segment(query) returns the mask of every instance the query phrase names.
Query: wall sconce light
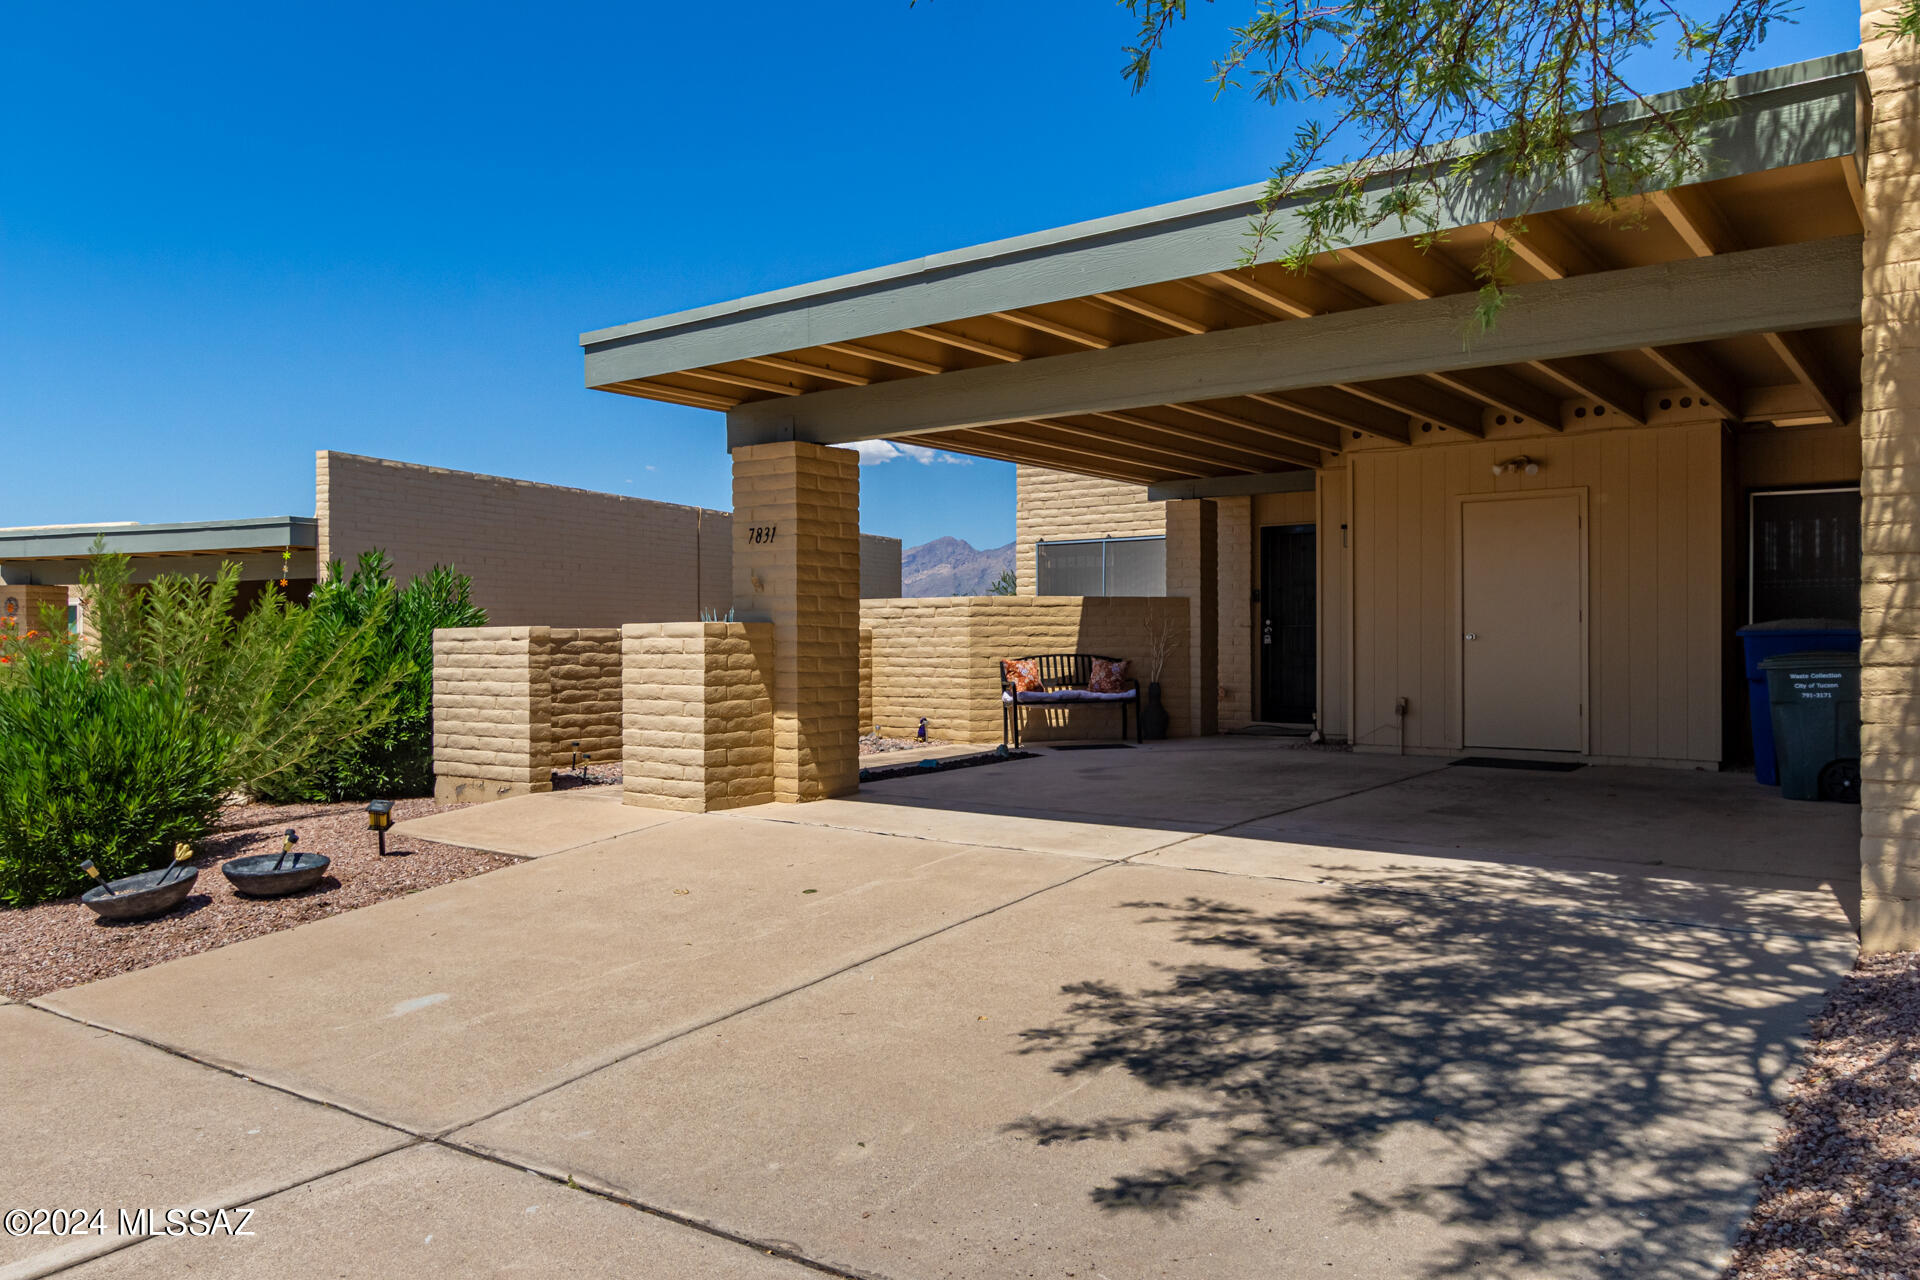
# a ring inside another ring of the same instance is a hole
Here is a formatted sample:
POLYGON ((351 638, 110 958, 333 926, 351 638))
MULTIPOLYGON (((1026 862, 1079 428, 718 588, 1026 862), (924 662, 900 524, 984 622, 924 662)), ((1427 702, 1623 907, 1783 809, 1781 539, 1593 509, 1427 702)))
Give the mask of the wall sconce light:
POLYGON ((1511 473, 1523 473, 1529 476, 1537 475, 1540 469, 1540 463, 1524 454, 1492 465, 1492 471, 1495 476, 1511 473))

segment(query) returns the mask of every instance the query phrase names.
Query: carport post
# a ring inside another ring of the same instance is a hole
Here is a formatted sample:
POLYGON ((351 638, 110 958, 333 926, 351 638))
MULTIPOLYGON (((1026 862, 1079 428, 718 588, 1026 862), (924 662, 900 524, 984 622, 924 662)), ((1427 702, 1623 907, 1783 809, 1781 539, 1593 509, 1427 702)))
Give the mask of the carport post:
POLYGON ((1913 158, 1920 153, 1920 44, 1893 41, 1879 31, 1894 18, 1894 5, 1863 0, 1862 49, 1871 102, 1862 188, 1865 231, 1863 272, 1861 702, 1862 944, 1867 953, 1920 948, 1920 517, 1920 243, 1920 175, 1913 158))
POLYGON ((1208 499, 1171 500, 1167 505, 1166 591, 1169 597, 1185 597, 1189 602, 1189 627, 1185 645, 1178 651, 1189 686, 1189 723, 1175 726, 1175 732, 1183 736, 1206 736, 1218 732, 1218 515, 1215 503, 1208 499))
POLYGON ((815 800, 854 791, 858 786, 859 628, 860 567, 858 454, 851 451, 794 440, 734 448, 733 573, 736 620, 773 624, 773 800, 784 802, 815 800))

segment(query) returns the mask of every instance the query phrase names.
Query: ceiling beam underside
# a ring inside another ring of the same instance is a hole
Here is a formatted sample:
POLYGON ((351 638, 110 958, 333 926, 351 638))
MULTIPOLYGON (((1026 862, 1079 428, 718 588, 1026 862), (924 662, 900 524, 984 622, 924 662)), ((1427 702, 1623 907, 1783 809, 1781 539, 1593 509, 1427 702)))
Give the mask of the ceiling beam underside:
MULTIPOLYGON (((1414 376, 1445 375, 1504 365, 1858 322, 1860 237, 1831 239, 1510 287, 1500 325, 1466 343, 1477 298, 1450 296, 1062 355, 1043 360, 957 371, 935 379, 906 379, 742 405, 728 412, 731 445, 792 437, 833 444, 959 427, 1124 409, 1414 376)), ((1457 380, 1470 399, 1486 398, 1477 373, 1457 380)), ((1556 422, 1509 391, 1521 416, 1556 422)))

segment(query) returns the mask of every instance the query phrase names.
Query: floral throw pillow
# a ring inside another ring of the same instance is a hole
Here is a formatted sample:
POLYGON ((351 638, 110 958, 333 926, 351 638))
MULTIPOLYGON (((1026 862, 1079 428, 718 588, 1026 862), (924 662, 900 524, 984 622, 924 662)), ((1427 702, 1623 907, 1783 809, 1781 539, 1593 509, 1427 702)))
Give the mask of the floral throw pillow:
POLYGON ((1118 693, 1127 691, 1129 662, 1125 660, 1111 661, 1096 657, 1092 663, 1088 688, 1090 692, 1107 693, 1118 693))
POLYGON ((1019 660, 1008 660, 1003 663, 1006 678, 1012 685, 1015 691, 1023 693, 1040 692, 1045 688, 1040 675, 1038 660, 1029 659, 1019 660))

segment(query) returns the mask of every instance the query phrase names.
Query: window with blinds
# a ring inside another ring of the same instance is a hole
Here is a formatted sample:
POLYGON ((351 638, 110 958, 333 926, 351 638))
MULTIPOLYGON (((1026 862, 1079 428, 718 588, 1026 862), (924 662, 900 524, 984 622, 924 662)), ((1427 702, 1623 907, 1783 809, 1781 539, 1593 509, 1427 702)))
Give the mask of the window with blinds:
POLYGON ((1037 592, 1041 595, 1098 596, 1165 596, 1166 538, 1160 537, 1040 542, 1036 546, 1037 592))

